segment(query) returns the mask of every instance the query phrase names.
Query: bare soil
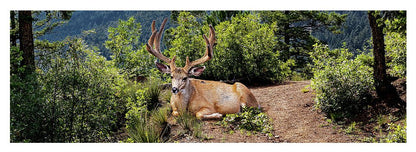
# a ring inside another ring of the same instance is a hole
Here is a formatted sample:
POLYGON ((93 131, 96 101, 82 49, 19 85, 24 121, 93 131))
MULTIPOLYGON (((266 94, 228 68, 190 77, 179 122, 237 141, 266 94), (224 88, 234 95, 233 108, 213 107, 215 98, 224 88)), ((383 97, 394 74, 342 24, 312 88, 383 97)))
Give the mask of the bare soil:
POLYGON ((177 124, 172 123, 170 142, 181 142, 190 143, 194 142, 213 143, 270 143, 280 142, 301 143, 319 143, 323 142, 328 143, 340 143, 357 142, 353 137, 346 135, 344 132, 338 131, 337 126, 327 122, 326 116, 314 107, 314 94, 310 88, 303 89, 308 85, 310 85, 310 81, 290 81, 283 84, 261 87, 252 87, 251 90, 260 104, 264 112, 271 118, 274 127, 273 136, 268 136, 265 134, 260 133, 254 134, 240 131, 230 132, 215 123, 220 120, 203 121, 203 138, 196 138, 186 134, 184 134, 177 124))

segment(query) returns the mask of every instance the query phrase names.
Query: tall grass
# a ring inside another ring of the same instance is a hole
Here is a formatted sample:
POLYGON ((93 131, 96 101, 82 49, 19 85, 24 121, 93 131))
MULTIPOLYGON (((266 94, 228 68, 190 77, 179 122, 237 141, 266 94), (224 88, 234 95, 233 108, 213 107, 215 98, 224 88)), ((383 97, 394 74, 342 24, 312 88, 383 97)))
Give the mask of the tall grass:
POLYGON ((176 118, 177 123, 188 133, 195 137, 199 138, 202 137, 202 122, 199 120, 189 112, 187 111, 181 111, 179 116, 177 117, 176 118))
POLYGON ((146 92, 147 100, 148 98, 147 102, 146 100, 147 110, 151 111, 155 109, 161 105, 161 104, 159 101, 159 97, 161 93, 162 90, 160 86, 161 82, 161 80, 160 79, 152 78, 150 80, 144 83, 144 88, 145 86, 147 88, 146 92))
POLYGON ((134 142, 147 143, 154 143, 161 142, 160 138, 160 134, 157 128, 157 125, 151 121, 148 117, 148 113, 149 112, 145 111, 140 113, 141 116, 137 117, 132 117, 131 122, 130 120, 130 125, 128 125, 127 130, 129 135, 132 139, 134 142))
POLYGON ((145 111, 141 112, 138 116, 134 117, 132 117, 132 119, 128 125, 127 130, 130 137, 132 138, 133 142, 154 143, 161 142, 165 142, 164 137, 166 137, 170 132, 170 126, 167 121, 169 110, 170 112, 170 108, 169 106, 165 106, 152 111, 145 111))

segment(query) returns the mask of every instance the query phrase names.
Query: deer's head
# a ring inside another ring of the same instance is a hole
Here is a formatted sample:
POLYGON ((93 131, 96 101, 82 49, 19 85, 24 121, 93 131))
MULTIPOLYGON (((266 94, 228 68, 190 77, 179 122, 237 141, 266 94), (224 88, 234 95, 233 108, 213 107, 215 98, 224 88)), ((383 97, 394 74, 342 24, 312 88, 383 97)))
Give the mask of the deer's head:
POLYGON ((172 78, 172 93, 176 94, 181 91, 185 89, 189 82, 188 77, 192 75, 197 76, 201 75, 205 68, 205 66, 201 67, 193 67, 203 63, 209 60, 213 57, 213 46, 215 42, 215 33, 214 29, 210 24, 210 36, 208 39, 204 34, 203 37, 206 43, 206 49, 205 53, 203 57, 194 61, 190 62, 188 57, 186 57, 186 65, 183 67, 176 67, 175 63, 176 55, 171 59, 164 56, 160 51, 160 40, 162 36, 164 27, 167 21, 165 18, 158 32, 155 28, 155 21, 152 22, 152 34, 147 44, 146 45, 147 51, 159 59, 169 64, 170 65, 166 65, 161 63, 156 62, 156 65, 159 71, 170 74, 172 78))

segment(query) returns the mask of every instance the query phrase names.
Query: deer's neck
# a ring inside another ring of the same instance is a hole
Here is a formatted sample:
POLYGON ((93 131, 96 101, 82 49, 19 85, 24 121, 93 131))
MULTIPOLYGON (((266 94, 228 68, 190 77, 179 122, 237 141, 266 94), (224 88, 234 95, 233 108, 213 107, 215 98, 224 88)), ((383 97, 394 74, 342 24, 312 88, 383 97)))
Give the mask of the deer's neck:
POLYGON ((175 94, 172 95, 177 96, 178 100, 179 98, 182 106, 183 105, 187 107, 188 107, 188 104, 193 92, 194 92, 194 89, 192 83, 191 85, 192 81, 190 79, 188 84, 187 82, 185 89, 181 90, 180 92, 175 95, 175 94))

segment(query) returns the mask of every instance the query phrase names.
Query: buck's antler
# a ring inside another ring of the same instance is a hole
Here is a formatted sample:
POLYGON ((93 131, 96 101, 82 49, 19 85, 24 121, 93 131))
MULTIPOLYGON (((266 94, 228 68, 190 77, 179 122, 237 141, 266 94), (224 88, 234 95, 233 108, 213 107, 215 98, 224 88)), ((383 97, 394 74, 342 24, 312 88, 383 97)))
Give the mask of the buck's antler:
POLYGON ((200 58, 194 61, 191 62, 190 63, 188 55, 186 58, 186 64, 184 68, 185 71, 189 71, 192 67, 196 65, 201 64, 209 60, 213 57, 213 46, 216 40, 215 37, 215 33, 214 28, 210 25, 209 24, 210 32, 210 36, 208 40, 204 33, 203 37, 206 43, 206 51, 203 57, 200 58))
POLYGON ((155 28, 155 21, 153 21, 151 26, 152 30, 152 34, 148 41, 148 42, 146 45, 147 51, 159 59, 164 61, 167 63, 171 63, 171 61, 174 61, 175 56, 172 60, 165 56, 160 52, 160 40, 162 36, 164 27, 167 21, 167 18, 165 18, 162 23, 160 28, 158 32, 155 28))

